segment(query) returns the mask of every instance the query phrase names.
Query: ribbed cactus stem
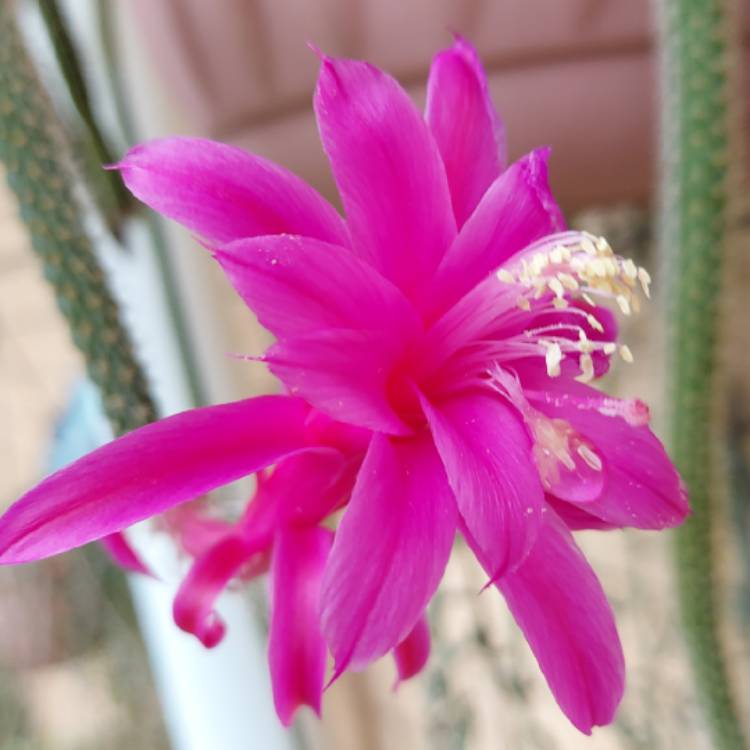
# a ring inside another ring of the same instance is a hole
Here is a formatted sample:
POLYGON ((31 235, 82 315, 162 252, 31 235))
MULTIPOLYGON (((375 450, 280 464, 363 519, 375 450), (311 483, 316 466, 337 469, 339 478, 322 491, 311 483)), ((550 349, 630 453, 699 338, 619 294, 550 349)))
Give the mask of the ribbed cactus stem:
POLYGON ((731 686, 719 626, 716 580, 717 555, 714 524, 724 485, 723 468, 718 457, 716 387, 720 374, 717 355, 722 270, 728 239, 728 174, 732 128, 732 80, 729 74, 732 35, 738 33, 731 0, 662 0, 663 106, 662 126, 664 164, 662 250, 666 257, 670 391, 671 452, 688 487, 694 513, 676 534, 679 593, 684 626, 696 680, 717 749, 740 750, 746 747, 731 686))
POLYGON ((8 182, 18 199, 21 217, 30 232, 33 247, 41 259, 46 277, 54 287, 59 307, 68 321, 75 343, 84 354, 90 376, 101 391, 105 410, 115 432, 123 433, 155 419, 156 413, 144 374, 135 357, 128 334, 119 319, 117 305, 108 288, 103 272, 83 227, 79 210, 72 190, 58 122, 22 41, 15 20, 13 2, 0 0, 0 159, 4 164, 8 182))

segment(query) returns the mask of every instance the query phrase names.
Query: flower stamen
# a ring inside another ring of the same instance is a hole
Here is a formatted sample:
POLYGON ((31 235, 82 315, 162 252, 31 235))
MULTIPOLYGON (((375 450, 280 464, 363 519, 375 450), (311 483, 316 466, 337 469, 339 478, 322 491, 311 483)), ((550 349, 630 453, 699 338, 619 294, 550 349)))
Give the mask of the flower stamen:
MULTIPOLYGON (((568 232, 546 238, 525 252, 515 265, 497 271, 497 278, 505 284, 514 284, 524 290, 517 299, 516 306, 523 311, 564 310, 584 315, 589 326, 599 333, 604 333, 604 326, 593 313, 586 313, 569 305, 570 298, 580 298, 592 307, 596 307, 596 297, 613 301, 625 316, 640 312, 639 283, 645 297, 650 298, 650 276, 645 269, 636 265, 632 259, 625 259, 615 254, 606 239, 587 233, 568 232)), ((538 342, 544 354, 547 371, 550 378, 560 375, 560 364, 566 353, 577 353, 580 373, 577 379, 585 383, 595 376, 593 352, 600 351, 608 356, 617 351, 616 342, 591 342, 583 328, 578 327, 578 343, 554 336, 539 337, 538 342)), ((628 346, 622 346, 619 351, 621 358, 629 363, 634 360, 628 346)), ((558 332, 567 328, 562 325, 547 327, 558 332)), ((538 329, 526 335, 539 334, 543 329, 538 329)))

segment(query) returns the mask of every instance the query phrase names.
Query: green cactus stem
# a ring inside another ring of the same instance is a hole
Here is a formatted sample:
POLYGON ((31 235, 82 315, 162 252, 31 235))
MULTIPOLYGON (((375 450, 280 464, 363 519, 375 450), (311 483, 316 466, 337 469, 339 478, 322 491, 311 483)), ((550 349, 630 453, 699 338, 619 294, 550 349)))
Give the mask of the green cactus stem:
POLYGON ((0 5, 0 159, 4 164, 8 183, 17 197, 22 219, 28 228, 34 249, 41 259, 46 277, 54 287, 59 307, 69 324, 75 343, 84 354, 89 374, 101 391, 105 411, 116 434, 121 434, 155 419, 156 413, 144 374, 134 355, 128 333, 119 320, 118 307, 108 288, 103 272, 83 227, 79 210, 71 186, 59 124, 19 34, 14 13, 14 4, 4 0, 0 5))
POLYGON ((668 342, 670 358, 670 430, 672 455, 689 489, 693 514, 676 534, 676 555, 680 605, 697 687, 718 750, 741 750, 747 747, 738 713, 720 634, 716 586, 717 548, 713 537, 717 506, 724 501, 724 467, 718 455, 722 444, 716 393, 720 369, 717 356, 722 270, 728 238, 728 178, 733 114, 730 54, 739 27, 733 13, 733 0, 662 0, 663 105, 662 120, 664 169, 662 231, 662 251, 667 259, 668 342))

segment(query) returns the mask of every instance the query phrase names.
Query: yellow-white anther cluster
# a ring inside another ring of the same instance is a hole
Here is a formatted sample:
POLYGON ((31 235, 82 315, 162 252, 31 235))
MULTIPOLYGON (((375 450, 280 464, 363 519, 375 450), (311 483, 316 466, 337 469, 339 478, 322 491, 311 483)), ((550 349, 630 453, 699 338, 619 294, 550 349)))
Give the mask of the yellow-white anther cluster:
POLYGON ((522 258, 519 266, 499 270, 496 275, 500 281, 509 284, 518 284, 532 291, 532 297, 538 299, 550 291, 556 299, 562 299, 566 296, 579 296, 594 306, 593 296, 602 296, 615 300, 624 314, 638 311, 641 303, 635 291, 639 283, 645 296, 649 298, 651 278, 645 269, 636 265, 631 259, 623 259, 616 255, 606 240, 584 232, 561 235, 560 241, 543 250, 539 250, 522 258))
MULTIPOLYGON (((516 306, 523 311, 531 311, 532 302, 546 297, 544 304, 559 310, 569 308, 569 299, 581 299, 592 307, 596 307, 595 297, 613 301, 625 316, 640 310, 639 286, 646 298, 650 298, 650 276, 644 268, 638 266, 630 259, 624 259, 616 255, 605 238, 586 233, 570 232, 559 236, 524 255, 518 264, 498 270, 497 277, 502 283, 517 285, 523 289, 516 299, 516 306)), ((559 375, 561 363, 566 353, 576 352, 579 359, 580 374, 577 378, 586 383, 594 377, 594 362, 592 354, 598 350, 609 356, 618 350, 622 359, 630 364, 634 357, 627 346, 617 347, 614 342, 590 341, 580 326, 578 342, 567 337, 547 336, 537 339, 544 349, 547 372, 552 377, 559 375)), ((604 327, 594 314, 578 310, 576 314, 583 313, 589 326, 599 333, 604 333, 604 327)))

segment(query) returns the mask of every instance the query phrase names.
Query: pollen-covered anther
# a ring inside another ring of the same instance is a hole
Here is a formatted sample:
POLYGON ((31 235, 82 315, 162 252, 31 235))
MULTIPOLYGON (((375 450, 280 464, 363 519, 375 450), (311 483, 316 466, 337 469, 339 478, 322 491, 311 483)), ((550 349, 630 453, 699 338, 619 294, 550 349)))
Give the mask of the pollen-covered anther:
POLYGON ((604 328, 598 319, 592 314, 587 314, 586 319, 590 326, 595 330, 600 333, 604 333, 604 328))
POLYGON ((585 383, 589 382, 593 379, 595 375, 592 356, 588 353, 582 353, 579 358, 579 365, 581 372, 575 379, 580 382, 585 383))
POLYGON ((555 295, 559 299, 563 298, 565 292, 562 284, 560 280, 556 277, 552 277, 547 283, 549 288, 555 295))
POLYGON ((620 355, 623 360, 627 363, 633 363, 634 359, 633 355, 631 351, 627 345, 622 345, 619 350, 620 355))
POLYGON ((609 245, 604 238, 597 238, 584 232, 584 237, 580 243, 581 249, 589 255, 595 257, 599 254, 603 254, 610 250, 609 245), (599 245, 599 240, 604 240, 604 244, 599 245), (595 242, 591 242, 593 238, 595 242))
POLYGON ((564 259, 563 246, 557 245, 550 251, 549 256, 549 260, 554 264, 558 265, 563 263, 564 259))
POLYGON ((650 291, 649 286, 651 282, 651 278, 649 274, 645 268, 641 267, 637 269, 637 275, 642 287, 644 294, 648 300, 650 298, 650 291))
POLYGON ((611 269, 605 261, 605 259, 596 257, 592 259, 589 264, 588 269, 593 275, 599 278, 604 279, 611 275, 612 277, 611 269))
POLYGON ((579 284, 575 277, 568 273, 558 273, 557 277, 562 285, 567 289, 571 291, 577 291, 579 288, 579 284))
POLYGON ((601 471, 603 467, 603 464, 601 459, 589 446, 584 443, 580 443, 576 449, 577 454, 579 455, 590 468, 596 471, 601 471))
POLYGON ((560 345, 556 343, 548 345, 545 355, 545 361, 547 373, 550 377, 556 377, 560 375, 560 364, 563 358, 563 354, 560 345))
POLYGON ((632 259, 627 258, 623 263, 623 271, 627 279, 634 280, 638 277, 638 269, 632 259))
POLYGON ((629 316, 631 313, 631 307, 629 299, 624 295, 621 294, 616 296, 616 301, 620 309, 624 315, 629 316))
POLYGON ((589 354, 594 351, 595 346, 593 342, 589 340, 586 333, 584 329, 580 328, 578 332, 579 336, 579 340, 577 346, 578 351, 584 354, 589 354))
POLYGON ((649 296, 650 275, 630 259, 624 259, 614 253, 606 239, 585 232, 561 234, 556 242, 554 237, 542 243, 541 247, 521 257, 515 273, 511 270, 497 273, 499 280, 508 282, 512 280, 528 289, 530 298, 538 300, 552 293, 548 304, 562 310, 571 298, 581 298, 591 306, 596 307, 595 297, 604 298, 615 302, 623 314, 629 315, 640 310, 640 301, 637 292, 639 282, 645 296, 649 296))
POLYGON ((547 255, 540 253, 535 253, 532 258, 530 266, 530 270, 532 274, 536 275, 542 272, 549 264, 550 260, 547 255))
MULTIPOLYGON (((539 277, 534 279, 530 282, 530 286, 534 287, 534 299, 537 300, 544 296, 548 290, 547 283, 545 277, 539 277)), ((556 300, 560 298, 555 297, 556 300)))

